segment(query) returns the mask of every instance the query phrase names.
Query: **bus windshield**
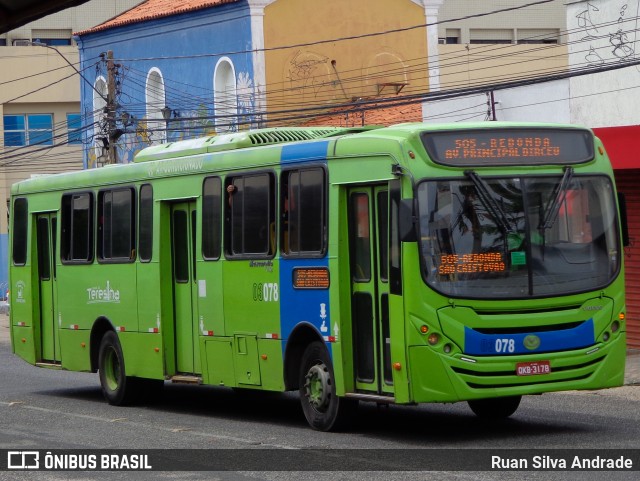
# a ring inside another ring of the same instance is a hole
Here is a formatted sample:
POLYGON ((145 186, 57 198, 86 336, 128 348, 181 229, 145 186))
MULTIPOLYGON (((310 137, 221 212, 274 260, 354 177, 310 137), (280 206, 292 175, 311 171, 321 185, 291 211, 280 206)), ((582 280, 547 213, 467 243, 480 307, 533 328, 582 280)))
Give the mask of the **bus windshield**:
POLYGON ((569 175, 508 178, 485 177, 468 170, 464 179, 422 181, 417 188, 423 273, 428 285, 447 296, 477 298, 521 298, 564 295, 601 288, 611 282, 619 269, 620 254, 613 186, 608 177, 595 175, 586 176, 569 175))

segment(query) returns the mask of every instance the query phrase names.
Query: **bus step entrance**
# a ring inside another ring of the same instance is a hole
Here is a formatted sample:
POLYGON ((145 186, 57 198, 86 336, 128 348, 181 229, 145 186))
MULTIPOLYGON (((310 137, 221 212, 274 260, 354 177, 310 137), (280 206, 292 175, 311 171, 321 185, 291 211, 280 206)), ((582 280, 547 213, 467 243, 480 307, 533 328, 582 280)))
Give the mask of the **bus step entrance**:
POLYGON ((202 377, 200 376, 180 374, 172 376, 169 380, 174 383, 195 384, 202 384, 202 377))
POLYGON ((391 396, 379 395, 372 394, 350 393, 345 393, 345 397, 348 398, 355 399, 366 402, 374 402, 382 404, 395 404, 395 397, 391 396))

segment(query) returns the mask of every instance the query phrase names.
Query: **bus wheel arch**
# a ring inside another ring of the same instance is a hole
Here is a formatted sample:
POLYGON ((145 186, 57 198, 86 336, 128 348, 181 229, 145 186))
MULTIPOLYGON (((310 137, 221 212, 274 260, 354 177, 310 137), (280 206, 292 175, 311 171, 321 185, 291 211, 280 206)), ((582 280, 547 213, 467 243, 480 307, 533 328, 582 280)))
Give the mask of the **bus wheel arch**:
POLYGON ((301 361, 305 351, 310 344, 317 341, 322 342, 323 340, 321 335, 311 324, 305 323, 300 323, 294 329, 289 336, 287 342, 284 355, 284 378, 286 390, 295 390, 299 389, 299 377, 301 361))
POLYGON ((90 356, 91 372, 96 373, 99 367, 99 353, 102 340, 105 334, 109 331, 115 331, 115 328, 107 318, 101 317, 95 321, 90 334, 90 356))

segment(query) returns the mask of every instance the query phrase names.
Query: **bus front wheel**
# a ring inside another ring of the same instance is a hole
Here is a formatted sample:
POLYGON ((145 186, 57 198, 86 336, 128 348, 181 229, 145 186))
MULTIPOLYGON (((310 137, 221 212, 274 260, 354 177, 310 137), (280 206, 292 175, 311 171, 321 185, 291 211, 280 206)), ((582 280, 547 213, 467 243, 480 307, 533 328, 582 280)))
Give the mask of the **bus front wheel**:
POLYGON ((478 417, 486 419, 502 419, 511 416, 517 409, 521 400, 521 396, 512 396, 506 397, 474 400, 467 401, 471 409, 478 417))
POLYGON ((306 349, 302 357, 299 382, 299 388, 300 398, 304 414, 310 426, 315 429, 322 431, 328 431, 345 429, 353 419, 358 401, 337 397, 335 387, 335 379, 332 364, 325 345, 320 342, 313 342, 306 349))
POLYGON ((102 391, 105 398, 111 405, 124 405, 132 403, 137 395, 136 379, 126 375, 124 358, 117 334, 113 331, 109 331, 103 336, 99 350, 99 375, 102 391))

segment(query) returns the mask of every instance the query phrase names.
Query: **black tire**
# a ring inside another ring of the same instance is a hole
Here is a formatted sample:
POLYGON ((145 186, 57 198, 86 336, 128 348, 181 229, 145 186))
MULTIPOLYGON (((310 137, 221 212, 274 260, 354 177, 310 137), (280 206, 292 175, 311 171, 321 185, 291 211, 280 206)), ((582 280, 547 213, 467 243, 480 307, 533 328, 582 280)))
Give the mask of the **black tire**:
POLYGON ((112 405, 126 405, 131 404, 137 400, 140 392, 138 379, 126 376, 125 363, 121 347, 116 333, 112 331, 108 331, 102 338, 99 351, 99 376, 103 394, 108 403, 112 405))
POLYGON ((468 401, 469 406, 474 413, 479 417, 485 419, 503 419, 512 415, 517 409, 521 400, 521 396, 512 396, 508 397, 492 398, 488 399, 472 400, 468 401))
POLYGON ((353 422, 357 408, 357 401, 338 397, 335 390, 335 379, 332 364, 324 343, 317 341, 310 344, 306 349, 302 357, 299 379, 299 389, 301 405, 305 416, 310 426, 314 429, 322 431, 334 431, 346 429, 353 422))

